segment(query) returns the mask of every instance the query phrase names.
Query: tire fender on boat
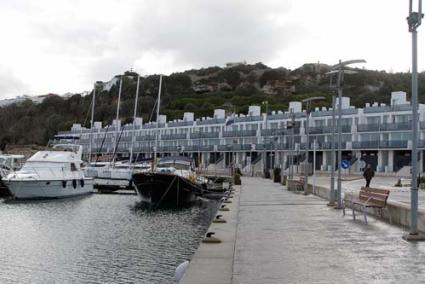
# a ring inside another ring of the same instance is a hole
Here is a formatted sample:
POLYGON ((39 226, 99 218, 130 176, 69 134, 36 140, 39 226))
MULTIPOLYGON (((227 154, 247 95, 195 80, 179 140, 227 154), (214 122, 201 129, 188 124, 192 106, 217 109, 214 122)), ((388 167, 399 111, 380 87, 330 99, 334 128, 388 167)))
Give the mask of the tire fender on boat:
POLYGON ((66 188, 67 184, 67 181, 65 180, 63 180, 62 183, 63 188, 66 188))
POLYGON ((72 183, 74 190, 77 186, 77 182, 74 178, 74 180, 72 180, 72 183))

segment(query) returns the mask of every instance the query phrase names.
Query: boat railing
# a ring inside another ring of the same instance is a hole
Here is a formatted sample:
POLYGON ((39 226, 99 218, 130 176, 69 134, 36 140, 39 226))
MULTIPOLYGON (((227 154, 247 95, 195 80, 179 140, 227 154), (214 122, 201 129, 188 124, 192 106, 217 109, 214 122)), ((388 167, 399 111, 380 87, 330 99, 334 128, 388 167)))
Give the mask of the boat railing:
MULTIPOLYGON (((75 175, 69 175, 65 174, 65 168, 63 167, 58 168, 44 167, 26 167, 21 170, 24 172, 29 174, 33 174, 37 177, 36 178, 40 179, 44 176, 45 178, 45 173, 44 175, 42 174, 47 172, 51 177, 58 179, 69 178, 71 177, 76 178, 75 175)), ((81 169, 76 171, 72 171, 69 173, 77 173, 81 171, 81 169)), ((16 173, 19 171, 15 171, 10 173, 16 173)))

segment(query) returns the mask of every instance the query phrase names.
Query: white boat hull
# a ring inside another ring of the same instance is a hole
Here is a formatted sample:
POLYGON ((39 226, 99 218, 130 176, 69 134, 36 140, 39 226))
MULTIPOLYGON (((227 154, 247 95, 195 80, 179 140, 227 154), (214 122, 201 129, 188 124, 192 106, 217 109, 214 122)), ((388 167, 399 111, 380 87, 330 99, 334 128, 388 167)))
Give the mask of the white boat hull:
POLYGON ((135 170, 129 169, 123 169, 108 167, 106 168, 90 168, 85 170, 85 175, 94 178, 94 187, 100 189, 105 189, 114 190, 132 188, 132 175, 135 170))
POLYGON ((49 180, 4 180, 4 184, 6 185, 13 196, 17 199, 36 199, 59 198, 69 197, 93 193, 93 179, 84 178, 86 179, 74 180, 68 180, 65 182, 62 180, 49 180))

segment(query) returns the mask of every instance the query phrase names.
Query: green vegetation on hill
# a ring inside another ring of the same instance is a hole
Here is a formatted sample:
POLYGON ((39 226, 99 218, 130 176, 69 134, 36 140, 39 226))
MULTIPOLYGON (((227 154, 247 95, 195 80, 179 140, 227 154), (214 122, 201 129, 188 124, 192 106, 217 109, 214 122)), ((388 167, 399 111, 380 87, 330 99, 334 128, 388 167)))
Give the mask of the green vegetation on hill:
MULTIPOLYGON (((182 73, 176 73, 163 77, 163 87, 161 103, 161 113, 167 115, 168 120, 182 118, 184 112, 194 112, 196 117, 212 116, 214 109, 219 108, 225 109, 227 113, 246 113, 249 105, 260 105, 264 101, 268 101, 268 110, 287 110, 290 101, 298 101, 311 96, 325 96, 327 101, 318 103, 317 106, 330 106, 332 94, 329 87, 330 81, 326 74, 329 70, 329 66, 321 64, 306 64, 294 71, 283 68, 270 68, 261 63, 252 65, 242 65, 230 68, 211 67, 198 70, 189 70, 182 73)), ((92 95, 82 96, 77 94, 66 99, 56 95, 49 95, 40 105, 29 101, 0 108, 0 148, 3 149, 6 144, 32 144, 45 145, 51 137, 59 131, 69 130, 73 123, 80 123, 89 128, 89 114, 92 95)), ((351 97, 351 104, 357 107, 363 107, 365 103, 380 102, 390 104, 390 92, 400 90, 410 93, 410 73, 387 73, 382 71, 358 70, 357 74, 346 76, 343 95, 351 97)), ((155 105, 158 93, 159 75, 152 75, 141 79, 141 89, 137 115, 143 117, 144 121, 155 120, 155 105)), ((103 84, 98 84, 96 97, 95 120, 108 124, 115 118, 118 93, 118 83, 108 91, 103 90, 103 84)), ((127 71, 124 75, 120 116, 126 124, 132 121, 137 78, 137 73, 127 71)), ((425 83, 425 73, 419 75, 420 101, 424 102, 425 98, 422 87, 425 83)))

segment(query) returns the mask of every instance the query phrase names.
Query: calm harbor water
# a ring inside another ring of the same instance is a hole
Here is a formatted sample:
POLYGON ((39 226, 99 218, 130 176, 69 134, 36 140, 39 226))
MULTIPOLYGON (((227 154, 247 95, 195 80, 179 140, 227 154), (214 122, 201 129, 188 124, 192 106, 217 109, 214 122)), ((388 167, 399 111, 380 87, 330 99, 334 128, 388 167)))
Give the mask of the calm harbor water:
POLYGON ((190 259, 205 232, 216 209, 217 204, 213 201, 207 201, 193 207, 181 210, 169 210, 149 211, 138 209, 136 195, 105 195, 95 194, 87 197, 58 200, 11 203, 0 202, 0 283, 174 283, 174 270, 182 261, 190 259))

